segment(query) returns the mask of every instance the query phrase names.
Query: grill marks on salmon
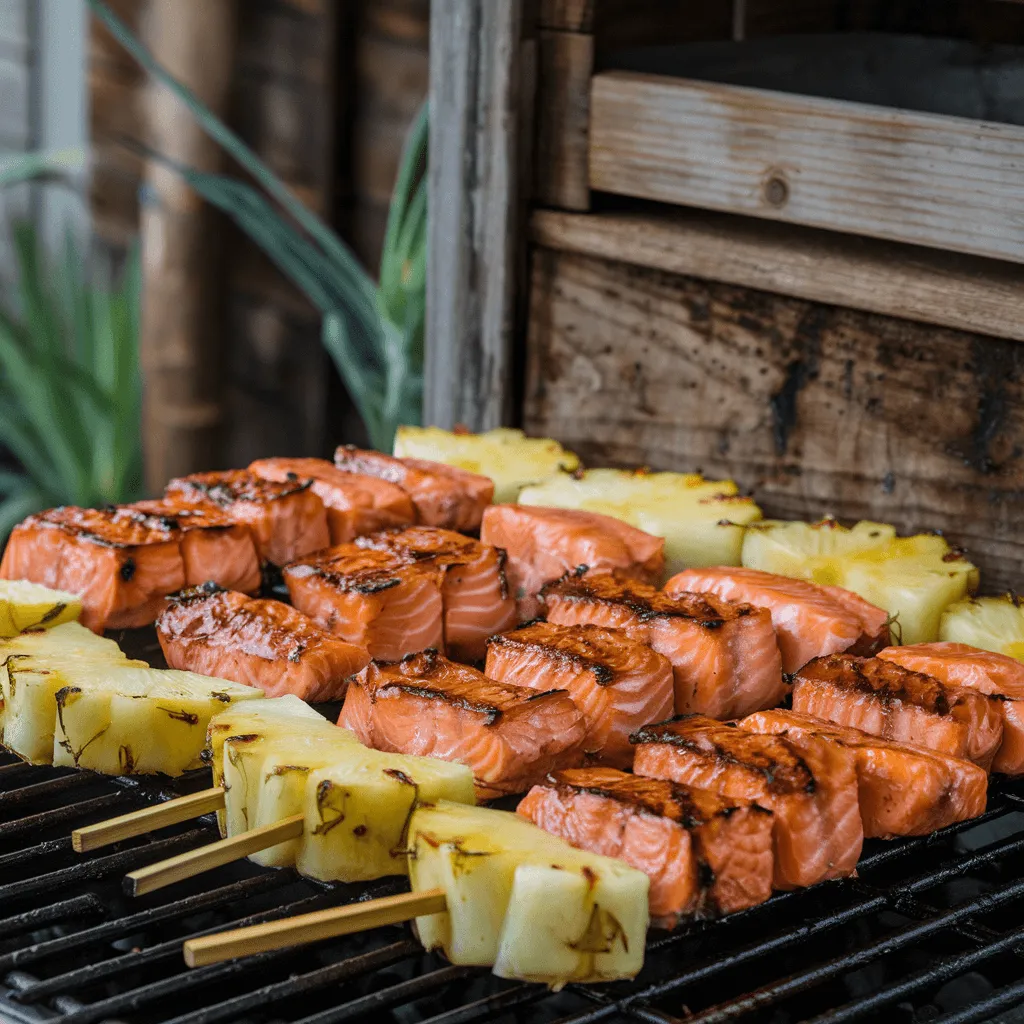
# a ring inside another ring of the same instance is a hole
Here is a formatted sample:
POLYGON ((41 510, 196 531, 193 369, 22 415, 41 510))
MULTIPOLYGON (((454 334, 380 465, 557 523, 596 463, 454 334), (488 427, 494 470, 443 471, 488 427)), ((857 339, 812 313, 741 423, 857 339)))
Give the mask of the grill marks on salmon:
POLYGON ((515 602, 510 593, 504 570, 505 555, 503 551, 449 530, 422 526, 414 526, 402 530, 382 532, 357 540, 358 546, 388 551, 411 561, 435 566, 441 574, 441 588, 444 611, 444 646, 448 655, 464 661, 481 661, 486 653, 486 641, 489 636, 511 628, 516 622, 515 602))
POLYGON ((351 680, 338 725, 353 730, 361 742, 377 749, 465 763, 473 771, 481 799, 525 791, 551 771, 580 764, 585 729, 582 717, 567 693, 560 691, 542 692, 492 681, 473 668, 452 662, 433 651, 425 651, 393 663, 374 662, 351 680))
POLYGON ((1002 738, 1003 726, 999 700, 965 687, 942 683, 934 677, 906 669, 892 661, 879 658, 867 659, 845 654, 816 659, 799 671, 794 680, 792 710, 893 740, 921 745, 957 757, 966 757, 988 771, 1002 738))
POLYGON ((198 473, 172 480, 165 489, 168 497, 200 507, 212 507, 220 510, 234 522, 249 527, 253 534, 260 558, 279 566, 329 545, 330 540, 324 503, 313 491, 311 479, 266 480, 247 470, 198 473))
POLYGON ((0 576, 9 579, 24 579, 80 595, 83 603, 82 623, 95 631, 138 627, 152 623, 163 608, 166 595, 211 580, 233 589, 255 592, 261 582, 259 560, 250 531, 215 509, 196 509, 168 500, 97 509, 63 506, 30 516, 13 529, 0 568, 0 576))
POLYGON ((484 511, 481 532, 482 541, 506 550, 508 578, 517 602, 520 621, 536 618, 542 609, 538 597, 544 585, 581 566, 594 570, 617 570, 622 577, 650 584, 659 584, 664 573, 664 541, 612 517, 580 510, 504 504, 490 506, 484 511))
POLYGON ((368 476, 396 485, 407 494, 415 510, 416 521, 421 524, 453 530, 474 532, 479 530, 484 509, 492 501, 494 486, 490 478, 441 463, 411 458, 398 458, 374 451, 360 449, 352 445, 340 445, 335 452, 335 464, 340 471, 368 476))
POLYGON ((488 643, 485 674, 492 679, 537 690, 565 689, 584 716, 587 732, 584 745, 589 761, 628 769, 633 760, 629 735, 643 724, 672 715, 674 699, 672 667, 666 658, 622 631, 593 625, 564 626, 546 622, 536 622, 504 635, 492 637, 488 643))
POLYGON ((363 476, 342 471, 326 460, 314 458, 268 458, 255 461, 247 468, 262 479, 278 482, 312 481, 311 490, 323 501, 326 511, 330 543, 335 545, 349 542, 359 536, 385 529, 408 525, 415 521, 415 512, 408 494, 395 484, 372 476, 363 476))
POLYGON ((795 712, 778 709, 758 712, 743 719, 738 725, 749 731, 786 737, 815 736, 848 748, 855 758, 860 811, 865 834, 869 838, 923 835, 984 813, 987 799, 987 776, 984 770, 970 761, 916 746, 882 739, 853 728, 838 725, 795 712))
POLYGON ((650 913, 655 926, 672 928, 689 914, 728 914, 763 902, 770 896, 773 876, 772 813, 753 802, 731 800, 714 793, 660 779, 649 779, 608 768, 559 770, 531 790, 516 809, 519 814, 547 831, 584 850, 620 859, 650 876, 650 913))
POLYGON ((1015 776, 1024 775, 1024 664, 1008 656, 953 642, 938 642, 886 648, 878 656, 911 670, 927 674, 946 684, 964 687, 999 698, 999 706, 1003 719, 1003 735, 992 765, 992 771, 1015 776))
POLYGON ((286 566, 283 573, 292 603, 323 629, 367 650, 372 658, 395 661, 412 652, 441 647, 443 643, 442 573, 434 564, 413 561, 391 551, 362 548, 353 543, 335 546, 286 566))
POLYGON ((735 567, 713 567, 687 570, 671 578, 663 589, 672 597, 686 591, 710 593, 728 601, 743 602, 769 611, 777 634, 784 672, 791 674, 816 657, 847 651, 862 655, 874 654, 889 643, 888 614, 852 593, 837 587, 827 587, 758 570, 735 567))
POLYGON ((853 873, 863 844, 854 758, 848 749, 813 737, 760 735, 697 714, 642 728, 634 736, 636 774, 707 789, 733 799, 752 800, 773 811, 774 887, 782 889, 800 887, 853 873))
POLYGON ((543 589, 548 620, 565 625, 588 623, 622 629, 667 657, 673 666, 676 713, 702 713, 719 718, 735 717, 778 704, 786 694, 779 651, 769 612, 749 605, 728 602, 709 594, 681 593, 674 598, 646 584, 621 579, 610 573, 573 573, 543 589))
POLYGON ((348 643, 318 628, 309 617, 291 606, 272 600, 255 599, 208 584, 177 594, 156 622, 161 647, 169 666, 262 688, 271 698, 291 693, 310 702, 342 699, 349 677, 366 666, 370 658, 365 649, 348 643))

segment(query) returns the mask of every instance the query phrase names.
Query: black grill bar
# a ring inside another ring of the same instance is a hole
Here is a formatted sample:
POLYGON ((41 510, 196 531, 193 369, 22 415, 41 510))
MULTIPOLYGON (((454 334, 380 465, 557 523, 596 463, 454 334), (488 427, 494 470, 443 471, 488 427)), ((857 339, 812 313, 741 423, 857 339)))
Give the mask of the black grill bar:
POLYGON ((92 894, 75 896, 67 900, 37 908, 0 920, 0 939, 19 933, 44 927, 48 925, 84 916, 104 914, 105 909, 98 897, 92 894))
POLYGON ((97 785, 98 781, 97 777, 89 773, 68 770, 72 773, 16 789, 7 790, 0 792, 0 813, 10 808, 56 796, 62 796, 87 787, 97 785))
POLYGON ((547 996, 547 991, 535 985, 520 984, 485 997, 468 1004, 428 1018, 422 1024, 470 1024, 496 1017, 504 1012, 529 1005, 539 1001, 547 996))
POLYGON ((20 834, 57 826, 63 826, 93 814, 110 811, 121 806, 125 801, 125 795, 116 791, 87 800, 41 812, 6 822, 0 823, 0 842, 10 839, 20 834))
POLYGON ((932 1019, 931 1024, 979 1024, 992 1020, 996 1014, 1018 1007, 1024 1002, 1024 981, 1012 984, 973 1004, 932 1019))
POLYGON ((50 840, 4 855, 0 855, 0 870, 10 869, 23 863, 54 854, 64 852, 70 852, 72 848, 70 836, 64 836, 50 840))

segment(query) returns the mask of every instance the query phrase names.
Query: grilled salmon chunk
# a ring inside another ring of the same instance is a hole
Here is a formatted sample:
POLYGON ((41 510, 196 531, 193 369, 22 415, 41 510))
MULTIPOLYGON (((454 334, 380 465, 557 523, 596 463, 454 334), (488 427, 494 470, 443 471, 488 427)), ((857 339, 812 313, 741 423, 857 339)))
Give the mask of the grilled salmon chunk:
POLYGON ((360 449, 351 445, 341 445, 335 451, 335 465, 342 471, 374 477, 395 484, 408 494, 416 511, 416 521, 424 525, 471 532, 479 530, 484 508, 492 501, 494 486, 490 478, 445 464, 419 459, 401 459, 375 451, 360 449))
POLYGON ((279 566, 329 545, 330 541, 325 507, 321 499, 312 491, 312 479, 269 481, 245 469, 231 471, 198 473, 172 480, 165 489, 168 497, 200 506, 210 506, 220 509, 234 521, 251 529, 261 558, 279 566))
POLYGON ((646 727, 635 734, 634 773, 710 790, 732 799, 752 800, 773 811, 774 887, 781 889, 800 887, 853 873, 863 844, 854 758, 850 750, 814 737, 760 735, 697 714, 646 727))
POLYGON ((382 532, 361 538, 356 543, 361 547, 390 551, 407 559, 436 566, 442 574, 442 600, 444 607, 444 642, 446 653, 453 658, 468 661, 482 660, 486 653, 485 642, 489 636, 512 627, 516 620, 515 602, 510 593, 504 570, 505 554, 500 550, 450 530, 423 526, 414 526, 399 530, 382 532))
POLYGON ((686 570, 671 578, 663 589, 671 596, 684 592, 710 593, 726 600, 746 603, 769 611, 777 634, 784 672, 791 674, 816 657, 844 651, 862 655, 874 654, 889 643, 888 614, 854 594, 837 587, 827 587, 754 569, 726 566, 686 570))
POLYGON ((674 701, 672 666, 666 658, 622 631, 588 624, 569 626, 537 621, 512 632, 489 639, 485 675, 499 681, 536 690, 565 689, 583 714, 586 726, 585 751, 589 761, 627 769, 632 763, 631 733, 644 724, 672 716, 674 701))
POLYGON ((255 461, 247 468, 262 479, 279 482, 312 480, 311 490, 320 498, 325 507, 331 545, 351 542, 355 537, 384 529, 412 524, 415 518, 413 506, 406 492, 394 484, 374 477, 342 472, 326 460, 314 458, 268 458, 255 461))
POLYGON ((305 614, 281 602, 251 598, 243 594, 208 584, 176 594, 156 623, 160 644, 169 666, 258 687, 271 697, 293 694, 309 702, 336 700, 343 698, 349 677, 366 666, 370 658, 365 649, 348 643, 317 627, 305 614))
POLYGON ((516 812, 540 827, 582 849, 622 860, 650 876, 649 907, 653 924, 672 929, 686 915, 731 913, 763 902, 771 895, 773 870, 772 813, 750 801, 731 800, 713 792, 681 785, 668 780, 645 778, 609 768, 588 768, 557 771, 531 790, 520 803, 516 812))
POLYGON ((390 551, 361 548, 352 543, 336 546, 289 564, 283 573, 292 603, 322 628, 351 643, 366 649, 372 659, 397 660, 410 653, 430 648, 439 648, 443 643, 442 571, 429 562, 417 562, 390 551))
POLYGON ((651 584, 659 584, 664 574, 664 541, 610 516, 578 510, 507 504, 490 506, 484 513, 481 535, 482 541, 507 550, 509 582, 517 599, 520 621, 536 618, 542 609, 538 597, 544 585, 581 566, 591 569, 618 570, 623 577, 651 584))
POLYGON ((957 757, 966 757, 988 771, 1002 738, 1003 725, 998 699, 961 686, 942 683, 934 677, 906 669, 892 661, 878 658, 867 659, 849 655, 832 655, 809 662, 794 678, 792 710, 893 740, 921 745, 957 757))
POLYGON ((817 736, 852 750, 856 764, 860 810, 865 834, 868 838, 890 838, 896 836, 923 835, 982 814, 986 808, 988 778, 984 770, 970 761, 916 746, 883 739, 852 728, 838 725, 795 712, 777 709, 753 713, 738 724, 751 732, 785 736, 817 736))
POLYGON ((152 623, 164 606, 166 595, 210 579, 237 589, 256 590, 260 582, 259 560, 249 530, 234 524, 217 510, 189 510, 173 503, 144 502, 137 505, 88 509, 66 506, 31 515, 12 531, 0 568, 2 578, 27 580, 80 595, 83 607, 81 622, 93 630, 132 628, 152 623))
POLYGON ((1003 735, 992 765, 992 771, 1014 776, 1024 775, 1024 664, 1009 656, 954 642, 938 642, 887 648, 878 657, 897 663, 910 670, 927 674, 946 684, 964 687, 998 697, 1003 720, 1003 735))
POLYGON ((674 598, 646 584, 621 580, 611 573, 573 573, 556 583, 545 586, 543 593, 549 621, 567 625, 587 623, 626 630, 633 636, 667 657, 673 666, 676 713, 702 713, 719 718, 739 716, 778 704, 786 694, 779 651, 769 612, 749 605, 728 602, 709 594, 680 593, 674 598))
POLYGON ((473 770, 480 798, 523 792, 554 769, 580 764, 585 727, 582 716, 565 691, 542 692, 492 681, 473 668, 449 661, 435 651, 425 651, 392 663, 374 662, 352 680, 337 724, 354 732, 361 742, 376 749, 462 762, 473 770))

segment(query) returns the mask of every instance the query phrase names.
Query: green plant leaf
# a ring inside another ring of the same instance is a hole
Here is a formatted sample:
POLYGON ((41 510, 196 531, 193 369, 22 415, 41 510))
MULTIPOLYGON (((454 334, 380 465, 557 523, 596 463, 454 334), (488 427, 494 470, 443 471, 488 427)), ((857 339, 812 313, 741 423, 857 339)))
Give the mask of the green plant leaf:
POLYGON ((48 152, 35 152, 13 155, 0 160, 0 188, 46 177, 71 176, 81 172, 85 166, 85 151, 81 146, 48 152))
POLYGON ((13 528, 27 516, 46 508, 50 503, 47 495, 32 485, 30 481, 26 481, 26 485, 20 490, 10 494, 0 502, 0 540, 5 540, 13 528))

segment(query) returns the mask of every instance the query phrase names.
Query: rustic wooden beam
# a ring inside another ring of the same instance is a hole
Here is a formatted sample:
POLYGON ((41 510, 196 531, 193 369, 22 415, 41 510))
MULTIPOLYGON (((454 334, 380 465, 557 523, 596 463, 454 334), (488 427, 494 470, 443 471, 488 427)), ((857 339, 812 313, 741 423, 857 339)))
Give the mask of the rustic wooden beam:
MULTIPOLYGON (((145 384, 143 422, 147 489, 158 493, 171 476, 219 466, 223 406, 222 343, 223 332, 217 215, 174 172, 154 160, 146 167, 146 199, 142 211, 143 310, 140 354, 145 384)), ((225 111, 232 76, 236 12, 233 0, 150 0, 146 23, 147 40, 157 60, 221 116, 225 111)), ((223 162, 220 148, 206 136, 187 109, 163 86, 153 84, 146 99, 147 140, 157 152, 192 168, 218 170, 223 162)))
POLYGON ((522 278, 522 237, 536 58, 533 21, 523 13, 532 6, 523 0, 435 0, 431 9, 430 58, 430 131, 428 275, 424 409, 425 422, 448 427, 461 422, 476 430, 507 423, 513 410, 513 340, 517 319, 517 291, 522 278))

